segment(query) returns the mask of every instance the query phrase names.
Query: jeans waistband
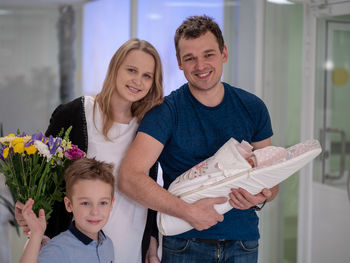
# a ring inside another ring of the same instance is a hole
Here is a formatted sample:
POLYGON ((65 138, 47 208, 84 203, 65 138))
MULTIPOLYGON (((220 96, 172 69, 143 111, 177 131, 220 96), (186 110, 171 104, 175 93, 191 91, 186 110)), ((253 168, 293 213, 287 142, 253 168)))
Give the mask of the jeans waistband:
POLYGON ((230 242, 233 240, 217 239, 211 239, 195 238, 190 238, 191 241, 195 241, 200 242, 211 244, 224 244, 228 242, 230 242))

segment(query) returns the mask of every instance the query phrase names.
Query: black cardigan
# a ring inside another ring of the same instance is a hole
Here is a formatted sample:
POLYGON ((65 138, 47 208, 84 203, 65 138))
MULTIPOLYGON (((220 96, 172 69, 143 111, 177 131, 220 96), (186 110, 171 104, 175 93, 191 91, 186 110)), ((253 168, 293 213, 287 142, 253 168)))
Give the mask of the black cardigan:
MULTIPOLYGON (((88 139, 87 126, 85 116, 84 101, 84 97, 82 96, 66 104, 62 104, 57 107, 52 114, 49 126, 45 134, 47 137, 48 135, 57 136, 63 127, 66 131, 71 125, 70 139, 72 143, 76 145, 85 152, 87 152, 88 144, 88 139)), ((53 211, 49 220, 45 234, 51 238, 68 229, 69 226, 72 219, 72 215, 66 211, 65 206, 63 201, 59 202, 56 201, 53 206, 53 211)), ((158 236, 158 230, 156 224, 156 212, 149 209, 147 219, 146 225, 142 242, 142 261, 145 262, 145 255, 149 245, 151 235, 157 238, 158 236)), ((156 181, 158 169, 158 164, 156 163, 151 169, 149 174, 152 179, 156 181)))

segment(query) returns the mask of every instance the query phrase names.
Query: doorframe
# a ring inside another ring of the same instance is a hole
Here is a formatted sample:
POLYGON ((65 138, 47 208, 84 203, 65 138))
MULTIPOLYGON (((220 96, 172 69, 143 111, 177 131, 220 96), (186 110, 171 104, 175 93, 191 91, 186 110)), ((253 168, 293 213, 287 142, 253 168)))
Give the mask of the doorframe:
MULTIPOLYGON (((302 76, 302 96, 301 132, 301 142, 314 137, 315 98, 316 74, 316 41, 317 19, 324 16, 334 16, 347 14, 345 10, 350 10, 350 1, 342 1, 332 0, 326 1, 308 0, 303 5, 303 23, 302 76)), ((298 216, 297 256, 297 262, 302 263, 312 263, 312 230, 313 184, 313 166, 310 164, 300 171, 299 181, 298 216)))
MULTIPOLYGON (((303 37, 302 60, 302 101, 301 105, 302 109, 301 120, 301 141, 305 141, 306 139, 313 138, 314 130, 315 81, 316 65, 316 23, 317 18, 314 14, 310 5, 305 3, 303 6, 303 37)), ((312 231, 311 233, 312 213, 312 199, 313 167, 309 164, 299 172, 298 221, 297 250, 297 262, 304 263, 312 263, 311 247, 312 231)))

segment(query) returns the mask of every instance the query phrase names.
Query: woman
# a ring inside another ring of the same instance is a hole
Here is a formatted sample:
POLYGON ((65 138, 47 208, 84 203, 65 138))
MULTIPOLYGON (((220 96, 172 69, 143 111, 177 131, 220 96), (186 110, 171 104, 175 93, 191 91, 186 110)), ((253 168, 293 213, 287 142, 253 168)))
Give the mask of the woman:
MULTIPOLYGON (((143 40, 131 39, 122 45, 111 59, 106 77, 101 92, 94 96, 84 96, 76 99, 69 103, 58 106, 52 114, 46 134, 56 136, 62 128, 66 129, 70 126, 73 126, 70 136, 71 141, 87 153, 87 157, 94 157, 98 160, 113 163, 115 176, 116 176, 121 161, 127 149, 134 138, 140 121, 146 112, 163 101, 162 78, 162 68, 159 54, 151 44, 143 40)), ((141 243, 146 221, 147 209, 117 191, 115 195, 116 199, 110 218, 104 230, 114 243, 116 262, 141 263, 141 243)), ((65 210, 63 202, 56 202, 45 234, 51 238, 69 227, 71 217, 65 210)), ((16 219, 23 228, 24 232, 29 231, 21 214, 22 203, 16 202, 16 219)), ((157 168, 151 168, 151 177, 156 178, 157 168)), ((149 242, 149 235, 145 240, 149 242)))

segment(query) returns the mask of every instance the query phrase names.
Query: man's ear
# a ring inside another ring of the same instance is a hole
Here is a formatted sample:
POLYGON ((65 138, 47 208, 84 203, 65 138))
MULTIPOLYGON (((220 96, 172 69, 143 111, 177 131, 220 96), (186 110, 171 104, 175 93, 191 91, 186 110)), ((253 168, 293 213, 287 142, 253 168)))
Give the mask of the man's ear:
POLYGON ((182 63, 181 64, 181 59, 177 59, 178 65, 180 70, 183 70, 182 63))
POLYGON ((222 54, 222 58, 224 63, 227 62, 228 58, 228 54, 227 47, 225 44, 224 46, 221 56, 222 54))
POLYGON ((66 209, 68 212, 72 212, 72 204, 69 198, 68 197, 64 197, 64 201, 66 209))

